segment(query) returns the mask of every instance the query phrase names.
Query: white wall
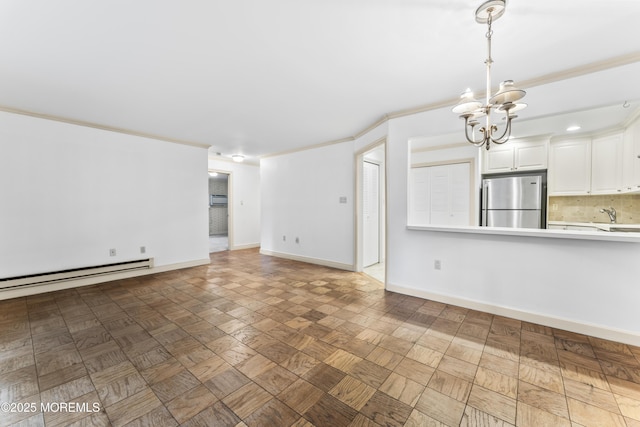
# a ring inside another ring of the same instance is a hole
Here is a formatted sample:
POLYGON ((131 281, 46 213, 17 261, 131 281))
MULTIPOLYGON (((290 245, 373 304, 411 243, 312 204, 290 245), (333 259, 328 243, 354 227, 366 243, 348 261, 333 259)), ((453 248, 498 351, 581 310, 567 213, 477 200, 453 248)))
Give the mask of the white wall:
POLYGON ((208 259, 207 176, 207 153, 205 148, 182 145, 4 112, 0 112, 0 277, 8 277, 150 257, 154 258, 157 267, 208 259), (117 257, 108 256, 111 248, 116 248, 117 257), (140 246, 146 246, 146 254, 140 254, 140 246))
POLYGON ((258 247, 260 243, 260 214, 261 210, 260 191, 260 168, 255 165, 217 160, 211 156, 208 161, 208 169, 231 174, 231 186, 232 220, 229 225, 233 227, 231 231, 232 243, 231 250, 252 247, 258 247))
POLYGON ((354 165, 353 142, 345 142, 278 156, 263 158, 261 162, 261 185, 262 223, 261 246, 262 252, 349 269, 354 267, 354 165), (347 203, 340 203, 340 197, 347 197, 347 203), (297 236, 300 243, 294 242, 297 236))
POLYGON ((431 123, 427 112, 393 120, 389 123, 388 148, 388 226, 387 285, 389 289, 511 316, 640 345, 640 312, 637 308, 640 300, 640 289, 637 285, 640 274, 640 244, 628 243, 529 237, 487 235, 411 230, 407 230, 407 181, 408 161, 407 142, 412 138, 426 133, 431 123), (443 270, 434 270, 434 259, 441 260, 443 270))

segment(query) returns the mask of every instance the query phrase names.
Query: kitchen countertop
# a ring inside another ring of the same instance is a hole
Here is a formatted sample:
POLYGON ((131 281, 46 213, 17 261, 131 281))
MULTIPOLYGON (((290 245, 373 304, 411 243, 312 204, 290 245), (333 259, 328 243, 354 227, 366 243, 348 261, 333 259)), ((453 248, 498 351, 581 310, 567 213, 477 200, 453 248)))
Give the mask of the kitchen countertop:
POLYGON ((549 221, 547 225, 564 226, 581 227, 596 228, 596 229, 609 232, 614 231, 623 231, 621 230, 615 230, 618 229, 624 229, 625 232, 640 232, 640 224, 632 224, 610 223, 586 222, 557 221, 549 221))
MULTIPOLYGON (((407 225, 407 230, 463 233, 493 235, 520 236, 544 238, 574 239, 585 240, 594 240, 620 242, 640 243, 640 233, 630 232, 602 232, 605 230, 565 230, 543 229, 530 229, 498 227, 460 226, 446 226, 430 225, 426 226, 416 225, 407 225)), ((612 224, 615 225, 624 225, 625 227, 629 225, 638 226, 637 224, 612 224)), ((575 224, 583 224, 586 228, 588 223, 572 223, 575 224)), ((596 223, 606 226, 611 224, 606 224, 596 223)))

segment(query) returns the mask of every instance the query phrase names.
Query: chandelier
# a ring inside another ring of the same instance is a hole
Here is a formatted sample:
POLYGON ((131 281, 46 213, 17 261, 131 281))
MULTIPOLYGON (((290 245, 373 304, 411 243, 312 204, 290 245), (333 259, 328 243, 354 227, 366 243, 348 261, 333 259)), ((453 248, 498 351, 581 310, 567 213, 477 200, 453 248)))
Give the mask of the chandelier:
POLYGON ((489 151, 491 143, 500 144, 507 142, 511 134, 511 121, 518 116, 512 114, 526 107, 527 104, 515 102, 525 97, 526 92, 516 87, 512 80, 503 81, 495 94, 491 96, 491 66, 493 62, 491 52, 492 23, 503 15, 506 7, 506 0, 488 0, 475 11, 476 21, 482 24, 486 23, 488 28, 486 33, 488 52, 486 62, 486 101, 484 105, 479 101, 475 99, 473 94, 469 88, 461 95, 460 100, 451 110, 465 120, 465 136, 468 142, 478 147, 484 146, 489 151), (491 114, 494 110, 505 114, 505 124, 501 134, 497 125, 491 122, 491 114), (476 130, 476 126, 481 123, 477 120, 484 117, 485 125, 476 130))

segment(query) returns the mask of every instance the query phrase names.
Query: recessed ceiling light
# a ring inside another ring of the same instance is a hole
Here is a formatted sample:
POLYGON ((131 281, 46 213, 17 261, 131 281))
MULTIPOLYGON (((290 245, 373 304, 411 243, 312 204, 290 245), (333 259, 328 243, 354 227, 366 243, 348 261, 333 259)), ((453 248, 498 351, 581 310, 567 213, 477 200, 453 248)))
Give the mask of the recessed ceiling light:
POLYGON ((569 126, 566 130, 570 132, 579 130, 580 129, 582 128, 578 125, 571 125, 573 126, 569 126))
POLYGON ((231 156, 231 157, 234 162, 243 162, 244 158, 244 156, 239 154, 235 154, 231 156))

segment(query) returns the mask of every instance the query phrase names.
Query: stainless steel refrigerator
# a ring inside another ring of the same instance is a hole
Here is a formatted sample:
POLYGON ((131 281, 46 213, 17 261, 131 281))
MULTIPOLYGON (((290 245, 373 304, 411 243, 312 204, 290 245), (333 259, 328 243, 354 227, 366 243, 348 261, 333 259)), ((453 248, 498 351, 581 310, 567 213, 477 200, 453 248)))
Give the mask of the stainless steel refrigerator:
POLYGON ((503 176, 482 179, 482 193, 481 226, 524 228, 546 228, 546 173, 521 175, 503 176))

